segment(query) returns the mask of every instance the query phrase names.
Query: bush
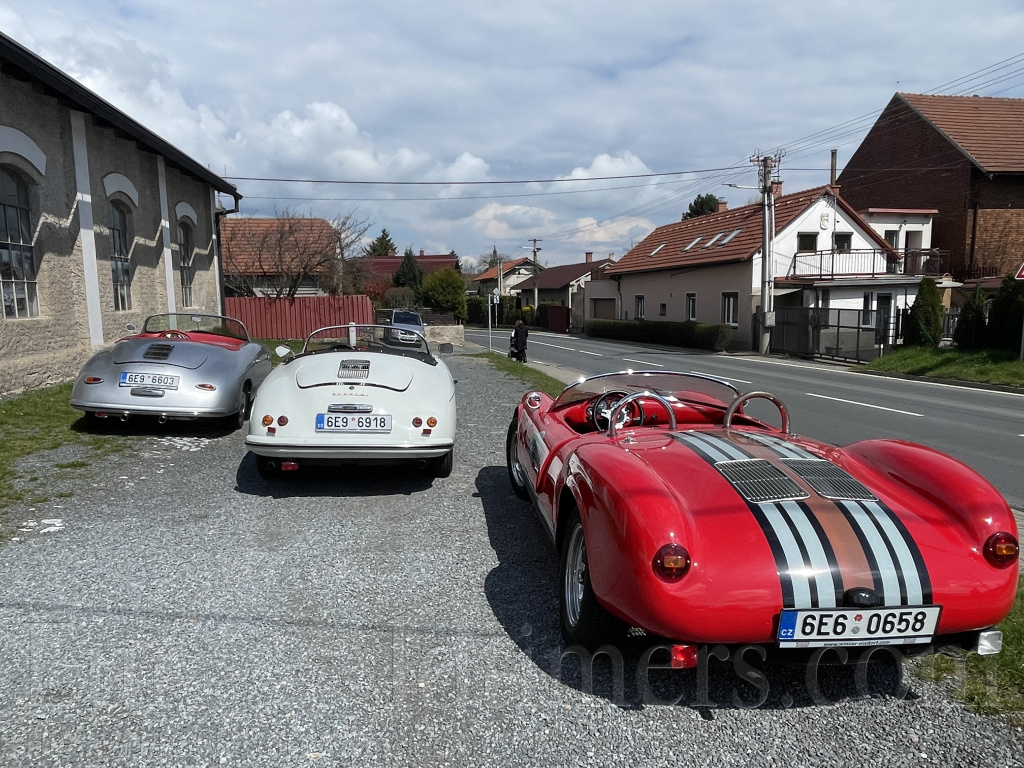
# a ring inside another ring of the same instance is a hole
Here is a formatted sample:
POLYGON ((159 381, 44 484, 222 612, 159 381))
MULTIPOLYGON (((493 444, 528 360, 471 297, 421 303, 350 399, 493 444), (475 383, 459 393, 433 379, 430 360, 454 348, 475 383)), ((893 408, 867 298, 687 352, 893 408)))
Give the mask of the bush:
POLYGON ((697 323, 692 321, 680 322, 658 322, 603 320, 591 320, 586 323, 586 334, 593 337, 661 344, 662 345, 723 351, 727 349, 731 340, 732 327, 722 324, 697 323))
POLYGON ((451 268, 445 268, 432 273, 424 280, 420 290, 421 301, 427 306, 441 312, 449 312, 453 313, 457 321, 465 321, 467 314, 467 305, 465 293, 465 283, 460 273, 451 268))
POLYGON ((942 321, 944 310, 939 292, 933 279, 926 277, 921 280, 914 303, 911 307, 903 334, 904 346, 925 346, 938 347, 941 340, 942 328, 942 321))
POLYGON ((973 295, 969 297, 961 310, 953 336, 953 340, 958 348, 965 351, 985 348, 987 342, 986 335, 986 320, 984 312, 984 300, 979 285, 973 295))
POLYGON ((487 321, 487 297, 479 296, 469 296, 466 298, 467 318, 467 323, 482 324, 486 325, 487 321))
POLYGON ((549 311, 552 306, 558 306, 553 302, 542 302, 538 305, 537 312, 537 325, 544 328, 549 328, 549 311))
POLYGON ((380 302, 381 308, 405 308, 414 306, 416 303, 416 298, 415 291, 411 288, 402 286, 390 288, 384 294, 380 302))
POLYGON ((988 318, 988 340, 991 348, 998 349, 1018 350, 1021 344, 1022 330, 1024 326, 1024 281, 1017 281, 1013 275, 1007 275, 1003 280, 991 306, 988 318))

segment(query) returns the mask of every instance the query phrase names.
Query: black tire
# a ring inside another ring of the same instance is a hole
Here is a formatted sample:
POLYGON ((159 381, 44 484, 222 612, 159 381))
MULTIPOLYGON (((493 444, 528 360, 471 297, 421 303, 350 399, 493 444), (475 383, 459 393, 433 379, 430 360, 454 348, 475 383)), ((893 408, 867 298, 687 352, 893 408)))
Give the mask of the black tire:
POLYGON ((251 407, 251 384, 247 382, 243 385, 242 392, 242 401, 239 410, 223 419, 224 426, 232 431, 236 431, 244 427, 245 422, 249 415, 249 411, 251 407))
POLYGON ((529 495, 527 486, 528 478, 515 451, 518 425, 517 419, 513 418, 508 429, 506 439, 506 461, 509 478, 514 492, 520 499, 529 500, 529 495))
POLYGON ((626 624, 609 613, 599 603, 594 593, 590 578, 584 532, 577 510, 573 509, 570 514, 563 542, 559 571, 559 587, 561 630, 566 646, 579 645, 592 650, 609 643, 614 644, 625 636, 626 624))
POLYGON ((258 473, 264 478, 271 479, 278 477, 280 463, 275 459, 269 457, 257 455, 256 460, 258 473))
POLYGON ((454 458, 454 449, 451 449, 444 455, 433 460, 433 473, 435 478, 446 478, 450 476, 453 470, 454 458))

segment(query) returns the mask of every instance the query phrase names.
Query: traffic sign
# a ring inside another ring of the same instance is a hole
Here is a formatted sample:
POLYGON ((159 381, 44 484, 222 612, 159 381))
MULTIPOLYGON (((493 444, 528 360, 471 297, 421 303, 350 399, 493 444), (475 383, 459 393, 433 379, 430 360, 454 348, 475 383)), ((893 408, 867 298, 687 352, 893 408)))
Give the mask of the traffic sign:
POLYGON ((1024 262, 1021 266, 1015 276, 1015 280, 1024 280, 1024 262))

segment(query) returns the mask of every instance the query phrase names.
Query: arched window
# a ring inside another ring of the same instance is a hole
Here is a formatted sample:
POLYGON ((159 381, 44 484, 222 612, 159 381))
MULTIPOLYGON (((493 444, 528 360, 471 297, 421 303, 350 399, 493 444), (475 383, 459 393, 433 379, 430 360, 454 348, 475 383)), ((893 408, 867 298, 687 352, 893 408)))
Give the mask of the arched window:
POLYGON ((131 309, 131 271, 129 261, 129 240, 128 225, 129 215, 124 206, 113 201, 110 205, 110 217, 111 255, 110 259, 114 297, 114 310, 119 311, 131 309))
POLYGON ((178 241, 180 261, 181 297, 183 307, 189 307, 193 305, 192 287, 194 275, 193 265, 194 249, 193 231, 190 225, 182 221, 178 227, 178 241))
POLYGON ((32 226, 28 186, 21 178, 4 168, 0 168, 0 289, 2 293, 5 318, 14 319, 39 316, 37 280, 38 270, 32 240, 32 226))

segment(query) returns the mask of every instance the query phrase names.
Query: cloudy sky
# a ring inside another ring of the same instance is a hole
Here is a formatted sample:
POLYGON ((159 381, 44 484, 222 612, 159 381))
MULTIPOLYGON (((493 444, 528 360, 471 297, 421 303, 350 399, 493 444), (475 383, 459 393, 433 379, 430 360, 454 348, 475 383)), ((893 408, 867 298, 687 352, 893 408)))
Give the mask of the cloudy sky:
POLYGON ((265 216, 287 209, 330 218, 352 212, 373 223, 370 236, 387 227, 398 247, 475 258, 493 249, 516 258, 538 237, 543 264, 582 262, 585 251, 620 256, 656 226, 677 220, 695 195, 713 193, 737 207, 757 194, 725 184, 756 185, 752 154, 785 149, 780 173, 787 192, 827 183, 831 148, 838 148, 840 169, 895 91, 1024 97, 1024 5, 1018 0, 851 0, 640 0, 631 3, 596 0, 518 0, 501 4, 455 0, 223 0, 213 3, 160 0, 0 0, 0 29, 233 183, 244 196, 241 211, 265 216))

